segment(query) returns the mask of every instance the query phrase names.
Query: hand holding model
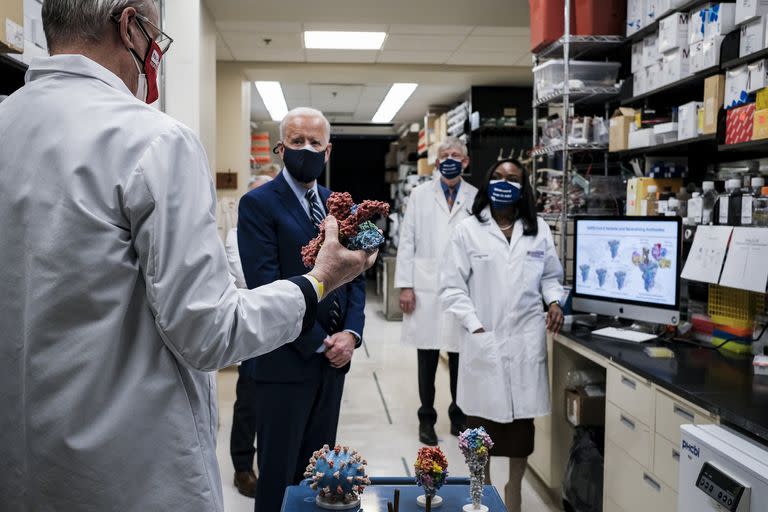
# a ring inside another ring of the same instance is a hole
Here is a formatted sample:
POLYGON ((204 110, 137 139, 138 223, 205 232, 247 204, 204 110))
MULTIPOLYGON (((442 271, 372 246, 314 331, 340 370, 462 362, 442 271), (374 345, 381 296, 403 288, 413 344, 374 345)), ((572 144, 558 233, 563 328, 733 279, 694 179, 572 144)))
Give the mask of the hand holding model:
POLYGON ((342 245, 339 240, 339 228, 337 220, 332 216, 328 216, 323 223, 325 236, 324 241, 318 252, 313 269, 308 273, 323 284, 325 294, 327 294, 352 280, 374 264, 378 253, 378 249, 371 253, 349 250, 342 245))

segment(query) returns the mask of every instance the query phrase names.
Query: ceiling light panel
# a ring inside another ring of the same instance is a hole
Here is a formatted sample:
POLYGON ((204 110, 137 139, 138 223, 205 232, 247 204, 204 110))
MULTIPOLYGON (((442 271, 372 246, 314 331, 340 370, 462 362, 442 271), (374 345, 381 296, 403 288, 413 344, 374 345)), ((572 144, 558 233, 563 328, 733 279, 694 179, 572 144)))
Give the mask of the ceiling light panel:
POLYGON ((304 38, 305 48, 310 49, 351 50, 380 50, 386 37, 386 32, 364 32, 342 31, 304 31, 304 38))
POLYGON ((255 85, 273 121, 281 121, 288 111, 285 99, 280 83, 276 81, 256 81, 255 85))
POLYGON ((394 117, 413 93, 419 84, 411 83, 394 83, 382 102, 372 120, 373 123, 390 123, 394 117))

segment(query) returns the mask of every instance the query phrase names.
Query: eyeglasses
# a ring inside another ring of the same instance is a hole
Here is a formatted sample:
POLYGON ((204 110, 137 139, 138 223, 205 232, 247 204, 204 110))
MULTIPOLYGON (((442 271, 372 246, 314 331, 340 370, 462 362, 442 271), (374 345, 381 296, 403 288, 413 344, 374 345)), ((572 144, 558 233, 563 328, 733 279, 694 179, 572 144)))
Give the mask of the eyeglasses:
MULTIPOLYGON (((138 26, 148 40, 154 40, 160 49, 163 55, 167 54, 173 42, 172 38, 153 23, 146 17, 137 13, 135 16, 138 26), (154 39, 150 36, 144 25, 145 23, 152 27, 158 34, 154 39)), ((112 15, 112 20, 117 23, 119 23, 121 13, 116 13, 112 15)))

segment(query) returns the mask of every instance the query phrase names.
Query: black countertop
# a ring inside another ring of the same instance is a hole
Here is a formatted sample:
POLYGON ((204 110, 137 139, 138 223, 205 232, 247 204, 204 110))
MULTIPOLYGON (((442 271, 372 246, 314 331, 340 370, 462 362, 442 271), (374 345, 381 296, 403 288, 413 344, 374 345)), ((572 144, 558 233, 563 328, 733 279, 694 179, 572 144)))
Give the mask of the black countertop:
POLYGON ((562 332, 563 336, 627 369, 684 399, 719 416, 723 424, 733 426, 768 446, 768 376, 753 374, 752 357, 732 356, 727 353, 683 343, 649 343, 642 344, 607 340, 592 336, 589 331, 562 332), (648 345, 664 346, 669 348, 676 354, 674 359, 655 359, 646 355, 643 350, 648 345))

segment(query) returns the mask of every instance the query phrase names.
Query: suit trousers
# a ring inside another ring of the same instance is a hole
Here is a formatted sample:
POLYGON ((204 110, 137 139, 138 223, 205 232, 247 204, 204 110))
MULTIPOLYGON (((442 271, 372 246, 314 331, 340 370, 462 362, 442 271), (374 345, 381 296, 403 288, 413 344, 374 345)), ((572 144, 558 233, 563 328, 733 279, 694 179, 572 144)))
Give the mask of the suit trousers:
MULTIPOLYGON (((421 406, 418 411, 419 423, 435 424, 437 420, 437 413, 434 407, 435 393, 435 380, 439 359, 439 350, 432 350, 418 349, 418 378, 421 406)), ((459 354, 454 352, 448 352, 449 362, 450 388, 452 400, 448 412, 451 423, 458 426, 464 426, 466 418, 464 414, 456 403, 456 396, 459 361, 459 354)))
POLYGON ((320 379, 295 382, 266 382, 256 381, 253 390, 253 399, 257 439, 257 460, 259 472, 255 501, 255 512, 279 512, 286 487, 298 484, 304 479, 303 474, 313 453, 324 445, 335 446, 337 429, 345 375, 325 363, 320 379))
POLYGON ((252 471, 254 467, 254 459, 256 451, 254 444, 256 436, 256 417, 255 406, 253 398, 254 394, 255 381, 243 373, 242 366, 240 366, 236 389, 236 399, 234 405, 232 427, 230 441, 230 453, 235 471, 240 472, 252 471))

